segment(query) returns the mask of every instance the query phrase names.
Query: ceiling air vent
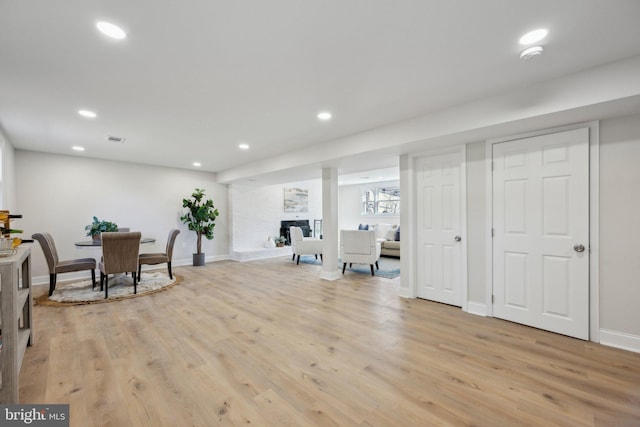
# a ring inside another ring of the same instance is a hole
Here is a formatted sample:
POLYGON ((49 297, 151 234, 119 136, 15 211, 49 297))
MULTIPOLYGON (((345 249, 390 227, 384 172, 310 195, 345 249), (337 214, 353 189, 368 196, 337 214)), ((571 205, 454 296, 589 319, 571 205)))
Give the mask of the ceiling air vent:
POLYGON ((105 137, 108 142, 120 143, 124 143, 125 139, 125 138, 113 136, 108 135, 110 136, 105 137))

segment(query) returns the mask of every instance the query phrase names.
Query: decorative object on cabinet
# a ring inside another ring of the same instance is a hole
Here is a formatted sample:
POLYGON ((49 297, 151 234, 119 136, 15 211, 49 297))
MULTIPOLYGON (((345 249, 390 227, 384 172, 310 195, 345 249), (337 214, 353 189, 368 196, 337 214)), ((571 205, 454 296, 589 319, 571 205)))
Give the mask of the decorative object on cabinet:
POLYGON ((0 234, 4 237, 9 238, 11 234, 15 234, 22 233, 23 230, 11 228, 10 221, 13 219, 17 219, 22 218, 22 215, 14 214, 10 214, 10 210, 0 210, 0 234))

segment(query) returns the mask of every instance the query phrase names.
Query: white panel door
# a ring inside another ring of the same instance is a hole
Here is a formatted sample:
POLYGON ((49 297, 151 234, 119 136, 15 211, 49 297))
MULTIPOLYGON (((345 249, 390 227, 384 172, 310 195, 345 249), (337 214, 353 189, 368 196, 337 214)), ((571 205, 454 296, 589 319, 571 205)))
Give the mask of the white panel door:
POLYGON ((583 339, 589 339, 589 136, 586 128, 528 138, 493 145, 493 291, 494 299, 493 312, 496 317, 583 339))
POLYGON ((417 223, 417 268, 416 275, 418 283, 417 292, 418 297, 453 305, 461 306, 461 233, 460 173, 461 157, 459 153, 416 159, 417 223))

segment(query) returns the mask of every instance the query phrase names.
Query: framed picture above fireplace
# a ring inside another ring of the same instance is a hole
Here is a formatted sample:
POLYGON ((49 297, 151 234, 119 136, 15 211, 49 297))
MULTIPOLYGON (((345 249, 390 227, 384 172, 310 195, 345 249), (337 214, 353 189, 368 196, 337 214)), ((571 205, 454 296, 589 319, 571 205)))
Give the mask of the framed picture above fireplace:
POLYGON ((299 188, 284 188, 284 212, 297 213, 308 212, 308 190, 299 188))

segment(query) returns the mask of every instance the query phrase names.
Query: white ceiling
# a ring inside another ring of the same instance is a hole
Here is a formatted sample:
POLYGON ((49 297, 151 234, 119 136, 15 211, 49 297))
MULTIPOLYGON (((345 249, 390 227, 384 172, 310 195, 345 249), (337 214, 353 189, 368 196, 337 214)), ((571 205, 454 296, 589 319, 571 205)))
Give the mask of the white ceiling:
MULTIPOLYGON (((296 0, 245 1, 196 0, 180 1, 6 0, 0 8, 0 125, 15 148, 191 169, 194 161, 202 162, 201 170, 218 172, 440 110, 640 54, 640 0, 325 0, 316 2, 296 0), (540 26, 550 29, 543 55, 526 62, 519 60, 519 36, 540 26), (95 30, 95 22, 106 19, 123 27, 129 35, 123 42, 107 39, 95 30), (99 116, 89 121, 76 114, 80 108, 94 110, 99 116), (316 120, 317 112, 329 110, 335 117, 327 123, 316 120), (107 135, 127 138, 124 144, 105 142, 107 135), (239 142, 248 142, 252 148, 245 152, 236 149, 239 142), (70 149, 75 144, 87 149, 79 154, 70 149)), ((372 163, 371 168, 391 166, 372 163)))

